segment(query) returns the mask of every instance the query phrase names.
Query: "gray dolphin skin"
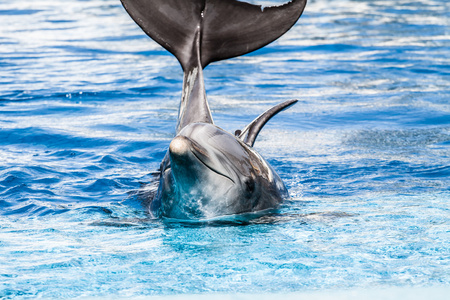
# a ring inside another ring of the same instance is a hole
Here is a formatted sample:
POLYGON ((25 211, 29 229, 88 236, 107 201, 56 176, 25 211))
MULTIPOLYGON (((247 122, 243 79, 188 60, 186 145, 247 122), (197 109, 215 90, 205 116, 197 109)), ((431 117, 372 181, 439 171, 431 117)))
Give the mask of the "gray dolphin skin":
POLYGON ((286 101, 271 108, 259 116, 242 130, 238 130, 232 135, 214 124, 206 97, 203 75, 203 70, 209 63, 242 55, 258 49, 277 39, 293 26, 301 15, 306 4, 306 0, 295 0, 280 6, 264 7, 234 0, 120 0, 131 17, 143 30, 149 36, 177 58, 184 72, 184 78, 175 137, 171 142, 167 153, 161 164, 159 175, 159 184, 157 192, 149 202, 149 210, 154 216, 168 218, 186 220, 206 220, 219 217, 258 212, 277 208, 282 201, 288 197, 288 192, 283 182, 274 170, 253 148, 257 136, 261 129, 274 115, 296 103, 297 99, 286 101))

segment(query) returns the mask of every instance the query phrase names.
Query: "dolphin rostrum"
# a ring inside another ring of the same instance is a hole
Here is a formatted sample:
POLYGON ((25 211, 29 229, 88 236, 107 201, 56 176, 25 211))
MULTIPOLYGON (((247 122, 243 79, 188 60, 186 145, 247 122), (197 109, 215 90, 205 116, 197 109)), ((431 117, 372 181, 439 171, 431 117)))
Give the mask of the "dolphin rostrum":
POLYGON ((276 114, 294 104, 298 100, 290 100, 277 105, 263 113, 242 130, 237 130, 234 135, 214 125, 206 97, 203 75, 203 69, 212 62, 239 56, 260 48, 277 39, 293 26, 301 15, 306 4, 306 0, 294 0, 281 6, 263 7, 234 0, 120 0, 127 12, 143 31, 177 58, 184 72, 184 79, 175 137, 171 142, 167 153, 160 166, 159 188, 148 206, 154 216, 170 218, 197 220, 262 211, 275 208, 289 195, 281 179, 271 167, 253 148, 256 137, 268 120, 276 114))

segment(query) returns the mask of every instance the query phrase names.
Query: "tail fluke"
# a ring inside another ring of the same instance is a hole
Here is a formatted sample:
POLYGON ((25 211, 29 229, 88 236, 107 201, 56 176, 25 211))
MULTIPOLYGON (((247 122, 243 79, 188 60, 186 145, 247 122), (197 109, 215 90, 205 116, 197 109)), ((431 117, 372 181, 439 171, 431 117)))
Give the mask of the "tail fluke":
MULTIPOLYGON (((213 123, 211 113, 207 102, 203 78, 203 70, 209 63, 245 54, 260 48, 275 40, 292 27, 301 15, 306 4, 306 0, 293 0, 285 5, 264 8, 259 6, 233 0, 121 0, 122 4, 133 19, 144 31, 148 35, 176 57, 184 70, 184 80, 177 127, 177 132, 187 125, 196 122, 213 123)), ((249 125, 245 142, 252 145, 260 129, 275 112, 267 114, 263 117, 259 118, 249 125)))
POLYGON ((293 0, 283 5, 263 8, 263 7, 233 0, 206 0, 207 5, 205 13, 205 24, 202 39, 202 65, 205 66, 212 62, 242 55, 258 49, 268 44, 277 39, 290 29, 294 25, 301 15, 306 4, 306 0, 293 0))
POLYGON ((185 71, 190 70, 200 62, 202 68, 206 67, 209 63, 245 54, 260 48, 277 39, 293 26, 301 15, 306 4, 306 0, 293 0, 285 5, 264 8, 260 6, 233 0, 121 0, 126 10, 134 20, 144 31, 148 35, 166 49, 176 56, 185 71), (192 53, 196 43, 200 44, 200 53, 192 53))

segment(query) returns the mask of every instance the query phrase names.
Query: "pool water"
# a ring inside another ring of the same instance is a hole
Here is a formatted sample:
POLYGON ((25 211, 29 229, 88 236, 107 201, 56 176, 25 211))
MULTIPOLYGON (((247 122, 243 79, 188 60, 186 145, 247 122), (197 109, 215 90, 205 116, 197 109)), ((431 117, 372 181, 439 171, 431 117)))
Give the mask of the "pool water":
MULTIPOLYGON (((134 297, 139 296, 262 294, 400 288, 450 289, 450 3, 445 0, 310 0, 300 21, 281 39, 251 54, 210 65, 205 71, 207 93, 215 124, 234 133, 271 106, 288 99, 299 99, 299 103, 269 121, 254 145, 282 177, 292 196, 277 212, 250 221, 188 224, 150 218, 142 206, 143 196, 175 132, 183 75, 177 60, 151 40, 134 23, 117 0, 66 1, 46 0, 0 1, 0 298, 134 297)), ((283 1, 252 1, 261 4, 279 3, 283 1)))

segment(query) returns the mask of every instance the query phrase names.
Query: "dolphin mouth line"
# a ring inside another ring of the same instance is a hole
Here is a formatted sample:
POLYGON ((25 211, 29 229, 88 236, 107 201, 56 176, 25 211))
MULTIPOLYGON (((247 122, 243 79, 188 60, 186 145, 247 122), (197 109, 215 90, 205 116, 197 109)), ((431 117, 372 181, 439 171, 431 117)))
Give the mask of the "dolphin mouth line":
POLYGON ((215 173, 220 175, 228 179, 234 184, 235 184, 235 181, 229 176, 220 172, 217 170, 213 168, 204 162, 195 152, 191 150, 192 154, 206 167, 215 173))

